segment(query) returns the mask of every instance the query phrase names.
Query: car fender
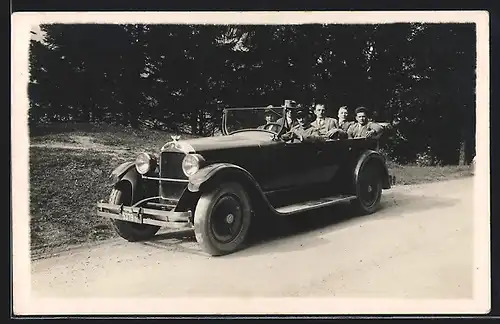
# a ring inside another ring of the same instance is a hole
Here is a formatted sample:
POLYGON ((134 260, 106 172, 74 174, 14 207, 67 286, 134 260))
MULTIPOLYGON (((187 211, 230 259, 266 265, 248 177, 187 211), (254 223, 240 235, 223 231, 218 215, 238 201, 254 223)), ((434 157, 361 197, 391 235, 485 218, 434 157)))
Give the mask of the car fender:
POLYGON ((239 166, 229 163, 215 163, 207 166, 201 169, 193 175, 189 177, 188 190, 192 192, 198 192, 203 185, 213 178, 222 174, 222 172, 236 172, 242 175, 250 181, 257 187, 260 189, 260 187, 257 182, 251 174, 243 168, 239 166))
POLYGON ((130 161, 129 161, 121 164, 112 171, 110 175, 110 179, 111 177, 115 182, 119 180, 122 175, 127 172, 130 168, 135 166, 135 163, 130 161))
POLYGON ((268 209, 274 211, 274 209, 267 199, 258 183, 252 175, 248 171, 241 167, 230 163, 214 163, 201 169, 189 178, 188 190, 192 192, 202 192, 205 186, 216 181, 223 181, 227 179, 238 181, 248 190, 251 199, 258 199, 260 202, 264 202, 268 209))
POLYGON ((110 176, 113 180, 115 189, 125 181, 130 183, 131 189, 132 201, 135 201, 139 180, 141 179, 141 175, 136 171, 134 162, 124 162, 113 170, 110 176))
POLYGON ((391 187, 391 183, 388 170, 385 159, 379 152, 372 150, 368 150, 363 153, 359 158, 355 167, 354 172, 354 183, 357 184, 358 180, 359 173, 363 165, 364 165, 370 161, 378 161, 376 162, 382 170, 383 174, 382 181, 382 189, 388 189, 391 187))

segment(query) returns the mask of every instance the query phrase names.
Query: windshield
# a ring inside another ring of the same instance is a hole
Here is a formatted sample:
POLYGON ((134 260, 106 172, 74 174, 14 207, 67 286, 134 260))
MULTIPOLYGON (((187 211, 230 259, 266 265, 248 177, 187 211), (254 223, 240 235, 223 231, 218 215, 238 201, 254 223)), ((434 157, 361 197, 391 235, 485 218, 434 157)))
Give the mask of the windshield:
POLYGON ((244 130, 256 130, 269 131, 278 134, 281 129, 282 123, 280 119, 282 115, 283 108, 279 107, 275 107, 269 108, 263 107, 261 108, 234 108, 226 109, 225 114, 225 128, 228 134, 244 130), (279 122, 279 126, 275 124, 279 122))

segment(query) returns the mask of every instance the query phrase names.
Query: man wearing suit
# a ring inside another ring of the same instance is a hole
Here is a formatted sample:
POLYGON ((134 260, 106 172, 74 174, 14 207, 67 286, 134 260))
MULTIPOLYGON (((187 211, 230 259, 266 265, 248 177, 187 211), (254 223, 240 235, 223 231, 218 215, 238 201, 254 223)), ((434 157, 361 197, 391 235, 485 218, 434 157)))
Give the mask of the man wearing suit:
POLYGON ((314 110, 314 114, 316 115, 316 119, 310 124, 318 130, 319 134, 325 138, 330 139, 337 137, 340 135, 344 135, 346 131, 344 131, 338 127, 338 123, 336 119, 329 117, 325 117, 326 110, 324 104, 316 104, 314 110))
POLYGON ((293 100, 285 100, 285 103, 283 107, 285 107, 285 116, 280 118, 275 122, 279 124, 283 124, 283 125, 285 132, 290 130, 291 128, 297 124, 297 122, 295 116, 295 110, 297 109, 297 105, 295 101, 293 100))
POLYGON ((346 132, 347 132, 348 128, 355 122, 353 121, 349 121, 348 118, 348 111, 347 106, 343 106, 339 108, 338 113, 338 120, 337 127, 341 129, 346 132))
POLYGON ((296 113, 297 120, 297 124, 291 128, 288 132, 282 135, 282 139, 286 141, 311 142, 321 142, 326 141, 324 137, 320 135, 317 129, 311 125, 311 121, 313 117, 312 113, 307 109, 301 109, 296 113))

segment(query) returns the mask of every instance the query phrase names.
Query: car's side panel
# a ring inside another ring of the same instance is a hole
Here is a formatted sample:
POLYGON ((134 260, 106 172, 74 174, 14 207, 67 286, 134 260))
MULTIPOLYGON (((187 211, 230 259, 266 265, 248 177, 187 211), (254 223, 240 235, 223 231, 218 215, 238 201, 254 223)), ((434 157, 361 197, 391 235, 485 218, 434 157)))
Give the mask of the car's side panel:
POLYGON ((285 144, 281 142, 276 142, 252 147, 238 147, 236 148, 199 151, 199 154, 204 157, 208 164, 227 163, 241 167, 250 174, 264 191, 271 190, 276 190, 285 187, 288 181, 293 180, 293 176, 299 176, 295 173, 301 170, 296 167, 300 161, 294 160, 285 148, 285 144))
POLYGON ((376 146, 376 141, 348 139, 315 143, 300 143, 286 144, 282 142, 271 145, 249 148, 239 148, 235 150, 219 150, 200 153, 208 158, 210 164, 191 177, 188 187, 190 191, 198 191, 200 186, 222 168, 230 167, 242 171, 259 187, 259 195, 266 197, 269 204, 276 208, 280 206, 340 194, 355 194, 355 186, 354 170, 362 153, 376 146))
POLYGON ((269 189, 279 189, 288 188, 292 189, 306 187, 312 185, 328 182, 333 177, 339 167, 334 163, 328 163, 324 159, 324 150, 325 148, 323 143, 291 143, 286 145, 282 148, 283 154, 279 162, 284 173, 282 178, 274 179, 280 183, 273 183, 269 189))
POLYGON ((197 173, 197 177, 192 176, 188 189, 194 193, 200 193, 219 185, 225 181, 236 181, 242 185, 250 197, 252 205, 252 211, 257 215, 265 215, 266 211, 281 216, 285 216, 299 213, 305 210, 309 210, 319 208, 339 202, 352 200, 356 196, 340 195, 326 197, 322 199, 314 198, 298 200, 296 203, 280 206, 276 206, 271 203, 264 194, 262 189, 250 173, 238 166, 226 163, 219 163, 207 167, 201 170, 197 173))

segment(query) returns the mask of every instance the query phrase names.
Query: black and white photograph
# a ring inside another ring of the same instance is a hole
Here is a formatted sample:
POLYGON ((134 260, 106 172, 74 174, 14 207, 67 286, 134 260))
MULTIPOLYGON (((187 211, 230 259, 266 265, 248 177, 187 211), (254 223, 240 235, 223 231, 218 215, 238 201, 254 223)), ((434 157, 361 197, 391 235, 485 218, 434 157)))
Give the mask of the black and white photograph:
POLYGON ((12 21, 12 215, 13 301, 15 315, 192 314, 485 314, 490 310, 489 71, 489 23, 487 11, 382 11, 264 12, 37 12, 13 14, 12 21))

